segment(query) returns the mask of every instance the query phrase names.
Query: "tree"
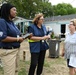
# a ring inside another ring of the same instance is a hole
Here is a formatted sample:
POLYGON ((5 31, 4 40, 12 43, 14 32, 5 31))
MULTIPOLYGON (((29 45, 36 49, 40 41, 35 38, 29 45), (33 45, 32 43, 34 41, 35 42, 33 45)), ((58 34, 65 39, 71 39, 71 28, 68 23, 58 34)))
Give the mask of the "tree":
POLYGON ((42 4, 41 2, 39 8, 40 6, 39 10, 41 11, 38 11, 42 13, 46 16, 44 17, 51 17, 53 14, 53 9, 51 3, 46 2, 42 2, 42 4))
POLYGON ((48 2, 48 0, 5 0, 3 1, 9 2, 15 5, 17 9, 19 17, 20 16, 28 19, 29 18, 34 18, 35 14, 40 13, 42 13, 46 16, 44 17, 52 16, 52 7, 51 3, 48 2))
POLYGON ((27 19, 32 18, 34 18, 35 14, 39 13, 43 13, 45 17, 49 17, 57 15, 64 15, 75 14, 76 12, 76 8, 74 8, 69 4, 64 3, 60 3, 56 5, 52 6, 52 4, 48 2, 50 0, 0 0, 3 4, 4 1, 9 2, 16 6, 17 10, 18 14, 17 12, 18 16, 19 16, 23 17, 27 19))
POLYGON ((75 8, 72 7, 72 5, 65 3, 60 3, 58 4, 53 6, 54 11, 54 15, 64 15, 75 14, 76 12, 75 8))

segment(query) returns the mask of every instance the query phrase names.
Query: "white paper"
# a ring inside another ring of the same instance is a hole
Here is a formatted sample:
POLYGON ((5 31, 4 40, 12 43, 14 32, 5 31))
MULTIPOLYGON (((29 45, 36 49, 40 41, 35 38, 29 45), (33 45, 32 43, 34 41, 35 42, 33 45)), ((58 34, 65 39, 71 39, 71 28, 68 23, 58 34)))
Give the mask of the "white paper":
POLYGON ((69 65, 73 67, 76 67, 76 56, 72 54, 70 57, 69 65))

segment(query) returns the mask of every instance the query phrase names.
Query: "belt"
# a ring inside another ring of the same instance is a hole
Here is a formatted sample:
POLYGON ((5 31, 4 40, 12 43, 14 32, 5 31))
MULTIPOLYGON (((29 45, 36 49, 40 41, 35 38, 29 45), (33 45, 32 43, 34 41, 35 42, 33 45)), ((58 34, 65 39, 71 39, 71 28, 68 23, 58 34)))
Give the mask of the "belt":
POLYGON ((15 49, 20 47, 0 47, 0 49, 15 49))
POLYGON ((29 39, 28 42, 40 42, 40 40, 34 40, 36 41, 29 39))

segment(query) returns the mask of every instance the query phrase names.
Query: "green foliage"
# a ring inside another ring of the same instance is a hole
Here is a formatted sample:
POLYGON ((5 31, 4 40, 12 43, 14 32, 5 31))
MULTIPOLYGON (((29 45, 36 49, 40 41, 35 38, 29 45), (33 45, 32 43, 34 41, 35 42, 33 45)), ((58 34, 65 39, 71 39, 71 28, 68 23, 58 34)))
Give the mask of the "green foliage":
POLYGON ((39 13, 43 13, 45 17, 49 17, 57 15, 63 15, 76 14, 76 8, 73 8, 72 5, 65 3, 60 3, 56 5, 52 6, 52 4, 48 2, 50 1, 48 0, 0 0, 0 2, 2 2, 3 4, 4 1, 9 2, 15 5, 17 9, 18 15, 18 16, 23 17, 27 19, 32 18, 34 18, 35 14, 39 13))
POLYGON ((29 19, 27 18, 34 18, 35 14, 40 13, 42 13, 46 16, 44 17, 52 16, 52 7, 51 3, 48 2, 48 0, 3 0, 9 2, 15 5, 17 9, 18 15, 19 16, 29 19))
POLYGON ((53 14, 53 9, 51 3, 46 2, 42 2, 41 4, 40 2, 40 9, 39 9, 41 13, 42 13, 46 16, 44 17, 51 17, 53 14))
POLYGON ((54 32, 52 32, 51 37, 53 39, 55 39, 55 35, 54 32))
POLYGON ((53 6, 54 11, 54 15, 64 15, 75 14, 76 12, 76 8, 73 8, 72 5, 65 3, 60 3, 58 4, 53 6))

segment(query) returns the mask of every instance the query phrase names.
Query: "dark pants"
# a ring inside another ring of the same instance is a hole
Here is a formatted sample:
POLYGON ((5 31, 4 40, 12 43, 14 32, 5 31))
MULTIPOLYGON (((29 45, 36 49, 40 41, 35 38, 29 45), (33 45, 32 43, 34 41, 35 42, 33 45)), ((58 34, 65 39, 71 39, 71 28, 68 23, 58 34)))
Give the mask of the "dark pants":
POLYGON ((31 53, 31 62, 30 66, 29 73, 28 75, 34 75, 36 67, 37 65, 37 68, 36 75, 40 75, 42 73, 43 67, 45 56, 46 51, 40 51, 40 53, 31 53))

